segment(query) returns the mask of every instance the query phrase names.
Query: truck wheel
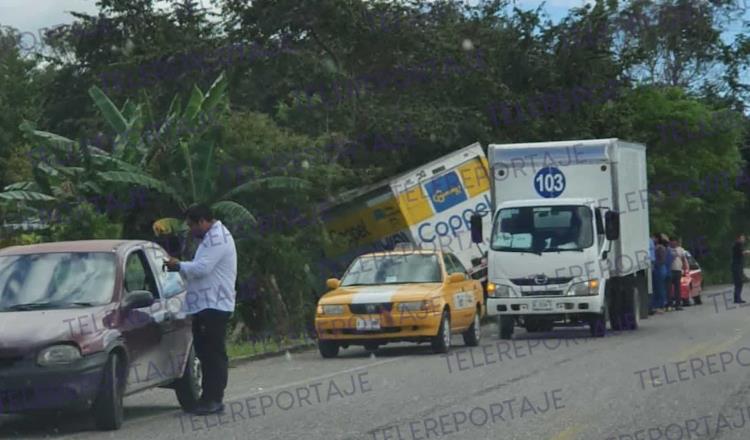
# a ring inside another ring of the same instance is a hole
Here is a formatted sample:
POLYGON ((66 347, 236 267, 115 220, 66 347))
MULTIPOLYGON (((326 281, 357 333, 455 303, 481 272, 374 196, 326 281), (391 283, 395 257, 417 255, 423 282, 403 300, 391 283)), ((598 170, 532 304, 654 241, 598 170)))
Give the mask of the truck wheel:
POLYGON ((545 332, 549 332, 553 331, 554 327, 554 321, 552 320, 545 320, 541 322, 540 321, 539 327, 540 331, 545 332))
POLYGON ((320 354, 324 358, 334 358, 338 355, 339 351, 339 347, 338 343, 331 341, 319 340, 318 346, 320 354))
POLYGON ((621 331, 624 327, 623 311, 628 309, 627 305, 622 303, 625 302, 618 290, 610 294, 607 299, 607 308, 609 321, 612 331, 621 331))
POLYGON ((116 430, 120 428, 124 419, 123 399, 124 385, 123 376, 120 357, 115 354, 111 354, 105 366, 101 383, 94 403, 92 409, 96 427, 101 430, 116 430))
POLYGON ((432 338, 431 344, 433 353, 446 353, 449 351, 451 342, 451 324, 449 310, 444 310, 437 335, 432 338))
POLYGON ((513 332, 514 328, 514 320, 512 316, 507 316, 499 315, 498 318, 499 333, 500 339, 512 339, 513 332))
POLYGON ((176 381, 175 386, 175 393, 178 401, 182 409, 186 411, 190 411, 197 406, 201 395, 202 387, 202 369, 200 361, 195 354, 194 347, 192 347, 189 355, 185 369, 181 378, 176 381))
POLYGON ((590 331, 592 337, 604 337, 606 333, 606 314, 600 314, 590 319, 589 323, 590 331))
POLYGON ((478 308, 475 313, 473 322, 470 328, 468 329, 462 334, 465 345, 473 347, 478 346, 481 337, 481 333, 480 312, 481 308, 478 308))
POLYGON ((623 315, 623 322, 625 330, 637 330, 640 325, 640 294, 638 289, 635 286, 632 290, 631 297, 626 299, 626 304, 629 306, 625 308, 623 315))

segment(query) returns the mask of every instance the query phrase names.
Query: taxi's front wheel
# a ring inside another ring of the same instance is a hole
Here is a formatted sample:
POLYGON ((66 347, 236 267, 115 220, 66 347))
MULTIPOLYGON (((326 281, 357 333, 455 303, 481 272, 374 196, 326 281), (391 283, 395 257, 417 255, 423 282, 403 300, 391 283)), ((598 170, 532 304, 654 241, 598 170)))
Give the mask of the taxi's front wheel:
POLYGON ((331 341, 319 340, 318 346, 320 354, 324 358, 334 358, 338 355, 340 347, 338 343, 331 341))
POLYGON ((478 346, 481 337, 480 308, 478 308, 475 313, 473 323, 470 328, 463 333, 463 337, 464 341, 467 346, 478 346))
POLYGON ((432 338, 431 345, 434 353, 446 353, 449 351, 451 343, 451 328, 450 315, 447 309, 442 314, 439 330, 436 336, 432 338))

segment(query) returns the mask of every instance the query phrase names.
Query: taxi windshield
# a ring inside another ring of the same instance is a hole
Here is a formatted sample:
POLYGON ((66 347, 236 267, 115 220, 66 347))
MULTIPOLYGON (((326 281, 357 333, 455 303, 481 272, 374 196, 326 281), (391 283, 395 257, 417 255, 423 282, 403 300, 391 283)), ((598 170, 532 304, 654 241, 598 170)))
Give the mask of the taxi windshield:
POLYGON ((360 257, 355 260, 342 278, 341 286, 417 283, 438 283, 442 281, 442 277, 438 257, 433 254, 429 255, 411 254, 394 254, 390 255, 373 255, 360 257))

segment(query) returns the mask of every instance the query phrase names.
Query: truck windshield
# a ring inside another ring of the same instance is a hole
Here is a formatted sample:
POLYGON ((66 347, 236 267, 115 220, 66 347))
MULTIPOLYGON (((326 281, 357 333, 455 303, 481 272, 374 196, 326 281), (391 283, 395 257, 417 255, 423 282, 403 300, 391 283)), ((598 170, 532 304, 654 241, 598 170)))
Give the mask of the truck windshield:
POLYGON ((107 304, 111 299, 114 291, 116 262, 113 255, 106 253, 72 252, 68 253, 48 253, 0 257, 0 311, 17 310, 48 309, 78 307, 88 305, 98 305, 107 304))
POLYGON ((583 206, 535 206, 501 209, 495 219, 491 242, 491 248, 496 251, 523 252, 532 252, 536 253, 570 251, 580 251, 593 245, 594 241, 592 213, 589 207, 583 206))
POLYGON ((394 254, 392 255, 373 255, 360 257, 354 261, 342 279, 341 286, 370 285, 414 283, 441 283, 441 272, 438 257, 434 255, 406 254, 394 254))

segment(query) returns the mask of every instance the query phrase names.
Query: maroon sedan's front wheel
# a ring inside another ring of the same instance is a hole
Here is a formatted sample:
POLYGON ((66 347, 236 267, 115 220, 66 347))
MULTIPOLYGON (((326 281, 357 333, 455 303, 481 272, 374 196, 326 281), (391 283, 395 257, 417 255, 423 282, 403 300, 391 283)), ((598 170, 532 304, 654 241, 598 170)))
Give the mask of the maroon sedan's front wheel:
POLYGON ((96 426, 101 430, 116 430, 120 428, 124 419, 123 398, 124 384, 123 379, 121 361, 118 355, 111 354, 104 368, 102 382, 98 391, 92 410, 96 426))
POLYGON ((197 405, 201 396, 202 390, 202 367, 200 362, 195 353, 194 347, 191 347, 190 353, 182 377, 176 381, 174 390, 179 403, 182 409, 186 411, 192 411, 197 405))

